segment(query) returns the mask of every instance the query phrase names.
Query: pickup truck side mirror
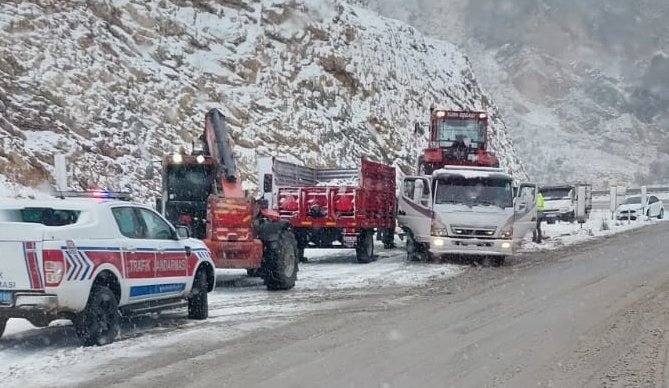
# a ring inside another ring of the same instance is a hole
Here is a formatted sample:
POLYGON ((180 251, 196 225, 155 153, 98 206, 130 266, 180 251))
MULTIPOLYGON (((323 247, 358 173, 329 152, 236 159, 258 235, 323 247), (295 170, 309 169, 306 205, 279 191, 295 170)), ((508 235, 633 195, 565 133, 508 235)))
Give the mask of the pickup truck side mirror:
POLYGON ((181 240, 183 239, 187 239, 191 237, 190 233, 190 229, 186 226, 180 225, 178 226, 176 226, 176 230, 178 238, 181 240))

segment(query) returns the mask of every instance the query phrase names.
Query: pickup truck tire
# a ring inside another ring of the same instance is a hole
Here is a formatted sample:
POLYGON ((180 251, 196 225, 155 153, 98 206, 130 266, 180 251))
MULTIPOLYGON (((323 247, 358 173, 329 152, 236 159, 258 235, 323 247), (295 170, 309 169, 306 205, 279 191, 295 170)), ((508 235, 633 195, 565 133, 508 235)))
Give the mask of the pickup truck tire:
POLYGON ((358 237, 356 248, 356 258, 359 263, 369 263, 374 261, 374 245, 373 232, 369 231, 363 231, 358 237))
POLYGON ((661 209, 659 215, 658 214, 658 219, 663 219, 664 217, 664 209, 661 209))
POLYGON ((268 290, 272 291, 281 290, 287 290, 294 287, 297 277, 299 259, 296 239, 292 232, 285 230, 280 233, 278 240, 270 242, 268 247, 265 248, 265 256, 263 260, 263 279, 268 290))
POLYGON ((193 284, 190 297, 188 299, 188 319, 203 320, 208 318, 208 296, 207 289, 208 291, 207 277, 205 272, 202 268, 197 271, 193 280, 193 284))
POLYGON ((500 267, 504 264, 505 260, 505 256, 497 256, 492 259, 492 266, 495 267, 500 267))
POLYGON ((84 346, 105 345, 113 342, 119 333, 119 322, 120 316, 118 306, 118 302, 115 295, 108 287, 100 285, 94 285, 92 289, 86 306, 84 310, 76 316, 73 322, 77 334, 82 341, 84 346))
POLYGON ((0 338, 3 335, 6 328, 6 323, 7 325, 8 318, 0 318, 0 338))

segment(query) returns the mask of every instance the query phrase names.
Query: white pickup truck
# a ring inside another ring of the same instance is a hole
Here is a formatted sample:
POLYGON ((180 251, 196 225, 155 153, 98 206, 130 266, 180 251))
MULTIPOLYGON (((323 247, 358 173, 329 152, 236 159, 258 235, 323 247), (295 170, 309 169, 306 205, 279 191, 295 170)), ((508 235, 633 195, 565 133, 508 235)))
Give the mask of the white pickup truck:
POLYGON ((398 204, 398 223, 405 233, 408 259, 413 261, 448 255, 468 255, 484 257, 484 262, 497 266, 502 264, 505 257, 513 254, 514 249, 526 234, 536 227, 537 211, 536 207, 537 185, 526 183, 520 185, 514 190, 513 177, 498 168, 450 166, 436 171, 430 176, 407 176, 402 181, 398 204))
POLYGON ((104 199, 89 199, 58 198, 47 200, 24 200, 2 199, 0 203, 0 251, 4 252, 0 265, 0 336, 9 318, 25 318, 36 326, 47 326, 51 320, 63 318, 72 320, 78 335, 86 346, 111 343, 119 333, 119 320, 120 316, 188 305, 188 317, 194 319, 205 319, 208 315, 207 293, 215 288, 214 267, 209 251, 203 242, 188 237, 186 229, 176 229, 150 207, 130 202, 104 199))

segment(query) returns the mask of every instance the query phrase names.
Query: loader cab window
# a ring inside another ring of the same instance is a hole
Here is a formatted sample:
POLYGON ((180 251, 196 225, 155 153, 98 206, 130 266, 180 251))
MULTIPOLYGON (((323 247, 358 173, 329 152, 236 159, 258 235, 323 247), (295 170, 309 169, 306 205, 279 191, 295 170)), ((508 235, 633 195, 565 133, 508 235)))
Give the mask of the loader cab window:
POLYGON ((450 147, 461 142, 465 145, 470 145, 475 148, 484 144, 485 131, 485 127, 484 123, 477 120, 443 119, 437 122, 437 140, 441 147, 450 147))
POLYGON ((166 177, 167 201, 201 202, 206 201, 212 190, 213 176, 213 169, 211 165, 198 164, 196 165, 169 165, 166 177))

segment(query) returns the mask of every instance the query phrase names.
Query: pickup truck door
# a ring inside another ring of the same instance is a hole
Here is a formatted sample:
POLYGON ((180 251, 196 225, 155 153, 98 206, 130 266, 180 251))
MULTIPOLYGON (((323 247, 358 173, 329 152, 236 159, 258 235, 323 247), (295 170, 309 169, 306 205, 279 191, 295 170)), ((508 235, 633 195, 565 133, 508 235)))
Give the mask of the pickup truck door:
POLYGON ((432 200, 431 179, 424 176, 408 176, 403 179, 401 186, 400 197, 398 203, 398 223, 401 227, 410 229, 417 241, 425 242, 429 240, 431 231, 432 213, 432 200))
POLYGON ((153 275, 155 282, 159 285, 155 297, 169 297, 182 294, 190 288, 189 275, 189 259, 183 241, 178 238, 174 229, 160 216, 155 211, 144 208, 136 208, 141 221, 145 226, 146 234, 145 239, 155 248, 155 262, 153 270, 153 275))
POLYGON ((514 210, 515 214, 514 219, 514 231, 513 238, 515 243, 519 243, 524 238, 527 233, 536 228, 537 214, 537 204, 536 204, 538 189, 536 184, 528 183, 523 183, 518 188, 516 197, 514 200, 514 210))

